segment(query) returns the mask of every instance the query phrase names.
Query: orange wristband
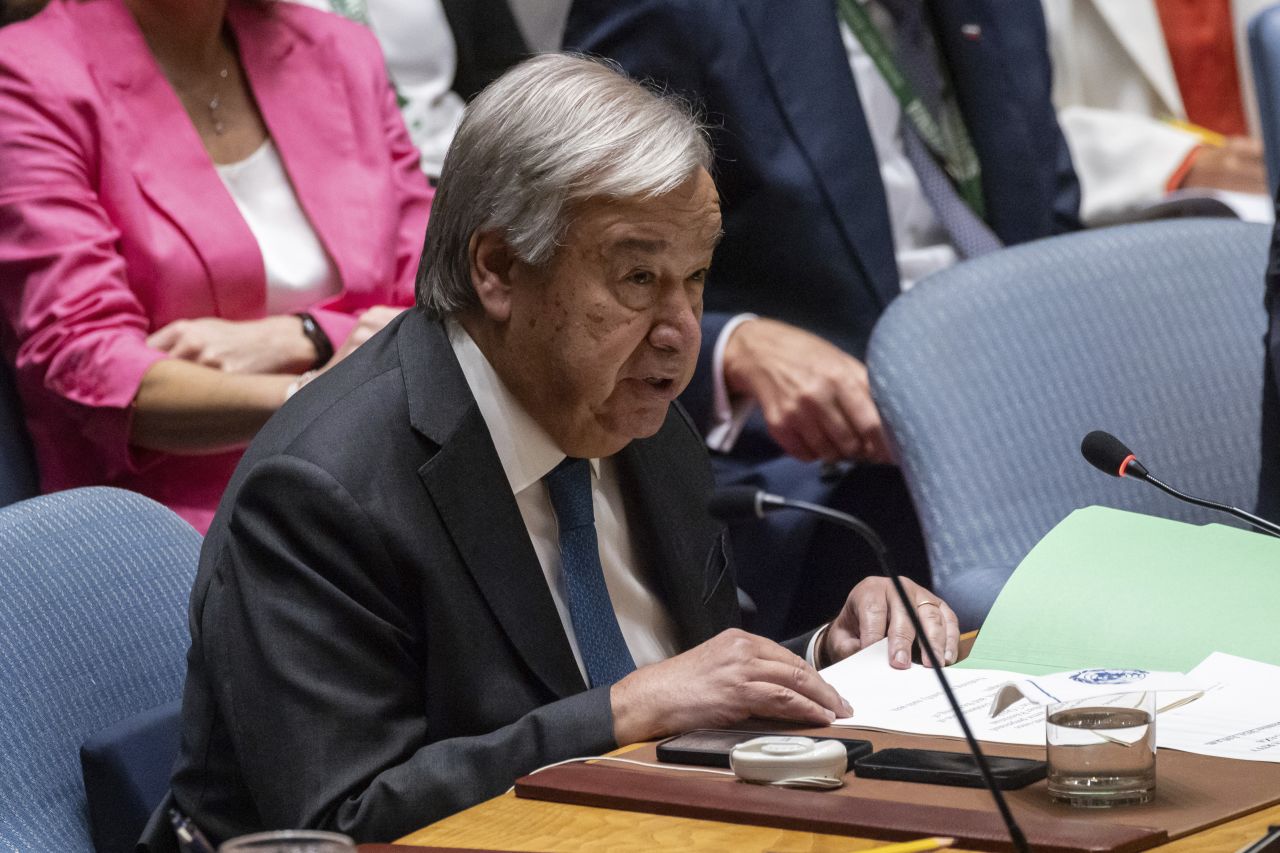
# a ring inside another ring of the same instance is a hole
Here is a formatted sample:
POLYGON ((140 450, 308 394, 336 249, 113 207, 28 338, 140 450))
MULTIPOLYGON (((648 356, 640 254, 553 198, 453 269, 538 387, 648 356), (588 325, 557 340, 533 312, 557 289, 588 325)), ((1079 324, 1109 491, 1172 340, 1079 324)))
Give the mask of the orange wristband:
POLYGON ((1202 145, 1197 145, 1190 151, 1179 166, 1172 174, 1168 180, 1165 187, 1165 192, 1171 192, 1179 188, 1185 180, 1200 152, 1205 147, 1202 145))

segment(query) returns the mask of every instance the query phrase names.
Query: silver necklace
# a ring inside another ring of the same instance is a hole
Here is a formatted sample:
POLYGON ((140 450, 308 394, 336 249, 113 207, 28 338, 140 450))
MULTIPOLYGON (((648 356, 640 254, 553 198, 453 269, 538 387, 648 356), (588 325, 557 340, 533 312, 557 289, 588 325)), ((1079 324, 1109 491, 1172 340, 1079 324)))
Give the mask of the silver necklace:
POLYGON ((221 104, 222 87, 229 76, 229 68, 225 66, 219 72, 219 81, 212 97, 208 103, 209 112, 215 134, 219 136, 223 135, 225 131, 225 123, 220 119, 219 111, 221 104))

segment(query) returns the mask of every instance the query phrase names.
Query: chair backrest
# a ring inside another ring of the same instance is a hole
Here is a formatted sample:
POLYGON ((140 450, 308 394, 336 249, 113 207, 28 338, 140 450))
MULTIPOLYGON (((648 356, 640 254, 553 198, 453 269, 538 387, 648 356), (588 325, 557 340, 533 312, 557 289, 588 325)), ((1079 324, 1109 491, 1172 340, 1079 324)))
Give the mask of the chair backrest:
POLYGON ((0 850, 93 851, 78 752, 86 738, 118 721, 180 698, 188 640, 186 606, 198 559, 201 536, 174 513, 145 497, 118 489, 86 488, 36 497, 0 510, 0 744, 0 850))
POLYGON ((1271 192, 1274 197, 1280 182, 1280 4, 1261 9, 1249 22, 1247 29, 1249 47, 1265 153, 1265 159, 1271 192))
POLYGON ((7 366, 0 365, 0 506, 5 506, 19 500, 31 497, 38 493, 38 481, 34 459, 19 400, 13 385, 12 378, 7 366))
POLYGON ((978 627, 1010 572, 1045 533, 1074 509, 1098 504, 1199 523, 1225 520, 1210 511, 1185 506, 1141 483, 1112 479, 1090 467, 1080 456, 1080 440, 1090 429, 1108 430, 1130 445, 1155 475, 1189 492, 1250 509, 1257 503, 1261 464, 1264 337, 1267 319, 1262 300, 1269 228, 1232 221, 1183 219, 1124 226, 1059 237, 1002 250, 930 277, 892 303, 874 332, 868 357, 872 388, 921 518, 936 588, 955 606, 965 628, 978 627))

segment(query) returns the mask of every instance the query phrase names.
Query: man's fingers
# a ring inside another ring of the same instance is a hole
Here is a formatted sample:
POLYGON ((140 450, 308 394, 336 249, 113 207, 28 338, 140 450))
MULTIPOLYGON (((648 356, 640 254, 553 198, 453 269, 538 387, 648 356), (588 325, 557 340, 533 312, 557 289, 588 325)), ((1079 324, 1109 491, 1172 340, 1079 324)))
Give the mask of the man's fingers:
MULTIPOLYGON (((893 589, 886 589, 889 611, 889 621, 886 631, 889 641, 890 664, 896 668, 908 668, 910 664, 910 650, 916 633, 905 608, 893 589)), ((912 590, 908 587, 908 596, 912 590)))
POLYGON ((823 457, 825 462, 839 462, 864 458, 866 451, 866 445, 862 437, 856 433, 842 411, 837 408, 819 413, 814 419, 821 432, 833 455, 823 457))
POLYGON ((955 663, 958 658, 958 650, 960 633, 957 614, 944 602, 940 602, 940 606, 945 626, 945 638, 943 656, 944 664, 955 663))
POLYGON ((766 421, 769 425, 769 431, 774 440, 785 453, 803 462, 810 462, 820 458, 816 450, 799 431, 789 424, 772 420, 766 416, 766 421))
POLYGON ((744 709, 748 715, 767 718, 808 721, 820 725, 827 725, 835 719, 852 715, 852 709, 833 689, 813 673, 813 680, 824 689, 819 691, 813 682, 795 683, 785 671, 761 672, 763 679, 744 683, 741 689, 745 704, 744 709))
POLYGON ((772 683, 762 682, 743 685, 747 699, 745 716, 807 723, 820 726, 829 724, 839 717, 835 712, 808 698, 772 683))
POLYGON ((840 387, 839 403, 860 442, 860 458, 875 462, 887 462, 891 457, 888 450, 878 409, 871 398, 869 388, 863 383, 846 383, 840 387))
MULTIPOLYGON (((796 430, 802 437, 806 445, 813 450, 815 459, 825 461, 839 461, 847 458, 838 444, 832 440, 827 429, 828 425, 822 417, 816 415, 808 415, 801 412, 793 419, 796 430)), ((830 414, 824 411, 823 416, 830 414)))
MULTIPOLYGON (((915 608, 924 632, 924 641, 927 641, 941 662, 948 663, 946 659, 947 629, 940 602, 934 597, 930 596, 916 601, 915 608)), ((922 661, 929 666, 929 657, 924 654, 922 648, 922 661)))
POLYGON ((882 592, 861 596, 854 602, 860 648, 866 648, 885 637, 889 623, 889 610, 888 599, 882 592))
POLYGON ((800 695, 818 704, 839 716, 844 716, 847 704, 836 690, 821 677, 815 670, 802 660, 796 658, 794 665, 774 660, 762 661, 753 669, 750 676, 751 682, 762 682, 775 685, 800 695))

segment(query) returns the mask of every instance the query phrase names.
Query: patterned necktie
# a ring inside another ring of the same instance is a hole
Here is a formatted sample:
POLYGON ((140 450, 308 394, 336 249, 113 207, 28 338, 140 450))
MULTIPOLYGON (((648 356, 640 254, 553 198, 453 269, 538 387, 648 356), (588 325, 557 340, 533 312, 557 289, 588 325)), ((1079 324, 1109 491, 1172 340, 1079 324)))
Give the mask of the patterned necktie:
POLYGON ((590 464, 586 459, 567 458, 544 477, 557 520, 562 570, 566 585, 571 622, 591 688, 613 683, 635 670, 635 664, 621 632, 606 585, 600 560, 592 501, 590 464))
MULTIPOLYGON (((950 179, 904 115, 901 124, 905 155, 916 172, 926 197, 959 254, 965 258, 975 257, 1000 248, 1003 244, 986 223, 978 217, 960 195, 950 179)), ((883 0, 885 7, 894 19, 896 30, 896 55, 902 70, 933 116, 940 116, 947 107, 942 73, 938 63, 938 52, 924 19, 924 0, 883 0)))

